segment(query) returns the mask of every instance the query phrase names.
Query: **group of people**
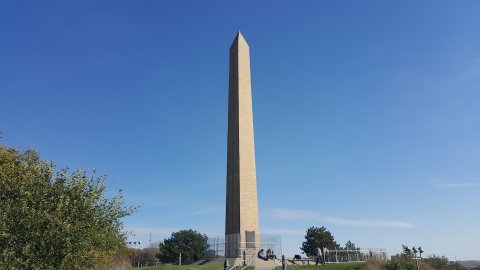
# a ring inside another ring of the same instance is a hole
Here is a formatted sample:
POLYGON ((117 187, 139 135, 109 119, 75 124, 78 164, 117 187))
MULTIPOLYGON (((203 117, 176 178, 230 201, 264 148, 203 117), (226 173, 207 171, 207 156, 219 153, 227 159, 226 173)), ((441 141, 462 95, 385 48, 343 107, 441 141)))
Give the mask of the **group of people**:
POLYGON ((276 255, 274 254, 273 250, 269 249, 266 251, 266 255, 264 249, 260 249, 257 255, 258 255, 258 258, 262 259, 268 261, 266 260, 272 259, 276 259, 276 255))
MULTIPOLYGON (((328 258, 329 250, 325 247, 319 247, 317 248, 316 265, 320 264, 324 264, 328 262, 328 258)), ((260 249, 258 252, 258 258, 268 261, 270 259, 276 259, 276 256, 271 249, 267 249, 266 254, 264 249, 260 249)), ((295 255, 299 257, 298 259, 302 258, 298 255, 295 255)), ((298 258, 293 258, 296 259, 298 258)))
POLYGON ((317 250, 316 265, 320 264, 318 263, 325 264, 327 261, 328 263, 328 256, 329 250, 325 247, 318 247, 317 250))

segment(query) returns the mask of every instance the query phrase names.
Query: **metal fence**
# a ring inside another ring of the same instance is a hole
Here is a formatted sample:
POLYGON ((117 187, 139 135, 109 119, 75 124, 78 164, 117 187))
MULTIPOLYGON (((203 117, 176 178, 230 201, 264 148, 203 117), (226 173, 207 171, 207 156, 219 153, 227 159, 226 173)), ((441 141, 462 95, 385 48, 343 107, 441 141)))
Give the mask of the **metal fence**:
POLYGON ((248 257, 255 257, 258 251, 262 249, 266 250, 270 249, 276 256, 281 256, 282 252, 281 240, 281 236, 277 235, 267 235, 265 234, 242 238, 239 234, 231 234, 231 235, 208 237, 208 243, 209 247, 205 255, 206 258, 214 258, 225 257, 234 258, 243 256, 244 254, 248 257))
POLYGON ((323 260, 327 263, 353 262, 363 262, 371 260, 375 260, 382 261, 390 260, 390 254, 386 249, 372 248, 370 249, 343 250, 330 250, 325 253, 323 260))
MULTIPOLYGON (((215 258, 238 258, 243 257, 245 261, 256 257, 259 250, 264 249, 265 251, 269 249, 279 258, 283 255, 281 240, 281 236, 277 235, 271 235, 265 234, 242 238, 239 234, 230 234, 232 235, 208 237, 208 243, 209 247, 204 257, 208 259, 215 258), (247 241, 253 239, 255 241, 247 241)), ((328 250, 322 259, 327 263, 356 262, 363 262, 371 260, 385 261, 391 259, 388 250, 381 248, 359 248, 354 250, 340 249, 342 250, 328 250)), ((318 258, 308 258, 311 260, 315 260, 318 258)))

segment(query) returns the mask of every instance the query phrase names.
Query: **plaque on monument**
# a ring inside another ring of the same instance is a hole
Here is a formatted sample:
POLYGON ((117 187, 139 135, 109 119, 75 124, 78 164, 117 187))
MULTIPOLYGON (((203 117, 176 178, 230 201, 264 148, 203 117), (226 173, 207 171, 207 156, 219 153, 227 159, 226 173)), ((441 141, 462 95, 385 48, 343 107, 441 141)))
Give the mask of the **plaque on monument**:
POLYGON ((245 232, 246 236, 246 248, 255 248, 255 231, 247 231, 245 232))

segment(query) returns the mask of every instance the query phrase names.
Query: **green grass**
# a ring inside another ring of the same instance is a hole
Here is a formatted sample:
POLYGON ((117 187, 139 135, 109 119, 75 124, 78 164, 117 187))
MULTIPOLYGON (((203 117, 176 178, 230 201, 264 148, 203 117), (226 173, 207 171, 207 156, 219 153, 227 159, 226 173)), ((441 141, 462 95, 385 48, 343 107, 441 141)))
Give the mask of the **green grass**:
MULTIPOLYGON (((362 266, 365 263, 329 263, 331 264, 319 265, 291 265, 287 266, 287 270, 359 270, 362 266)), ((280 266, 275 269, 278 270, 282 270, 281 266, 280 266)))
POLYGON ((163 266, 154 267, 156 266, 151 267, 147 267, 139 268, 133 267, 126 269, 129 270, 223 270, 223 266, 219 265, 218 266, 214 265, 187 265, 183 266, 173 265, 161 265, 163 266))
MULTIPOLYGON (((291 265, 287 266, 287 270, 359 270, 364 263, 340 263, 336 264, 332 263, 333 264, 319 265, 291 265)), ((154 267, 136 268, 132 267, 127 270, 224 270, 222 265, 215 266, 217 265, 187 265, 183 266, 173 265, 164 265, 162 266, 154 267)), ((277 266, 276 270, 282 270, 281 266, 277 266)))
POLYGON ((131 267, 126 269, 129 270, 143 270, 141 269, 150 270, 223 270, 223 260, 212 260, 208 261, 199 261, 193 264, 186 264, 181 266, 173 264, 167 264, 155 267, 146 267, 141 268, 131 267))

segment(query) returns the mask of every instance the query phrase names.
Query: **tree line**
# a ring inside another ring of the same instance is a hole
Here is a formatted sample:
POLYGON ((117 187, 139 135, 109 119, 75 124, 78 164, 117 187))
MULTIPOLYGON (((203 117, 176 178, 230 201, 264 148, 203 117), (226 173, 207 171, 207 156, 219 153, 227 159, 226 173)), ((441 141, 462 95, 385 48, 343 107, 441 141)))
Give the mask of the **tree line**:
MULTIPOLYGON (((140 252, 127 248, 126 243, 127 233, 123 231, 123 218, 135 212, 136 208, 124 204, 121 190, 110 197, 105 194, 109 180, 107 176, 97 176, 95 171, 89 172, 83 170, 57 169, 54 162, 41 160, 38 152, 33 150, 20 151, 0 144, 0 269, 113 269, 112 265, 121 264, 138 256, 142 256, 147 260, 152 260, 152 254, 155 260, 165 263, 178 263, 180 252, 184 261, 193 261, 205 258, 209 251, 208 239, 206 235, 193 230, 182 230, 174 233, 155 248, 140 252)), ((312 227, 307 230, 306 240, 300 248, 308 255, 314 254, 314 249, 321 245, 333 249, 339 247, 330 232, 323 227, 319 228, 312 227)), ((355 245, 349 241, 349 248, 353 249, 355 245)))
MULTIPOLYGON (((156 262, 177 264, 180 259, 178 254, 182 253, 182 261, 194 261, 204 259, 213 254, 206 235, 191 229, 177 231, 156 246, 141 250, 127 248, 126 241, 127 233, 123 231, 123 218, 135 212, 136 208, 124 204, 122 192, 119 191, 112 196, 107 196, 106 192, 108 180, 107 176, 97 176, 95 171, 89 172, 81 170, 72 171, 67 168, 57 170, 54 162, 41 160, 38 153, 33 150, 20 151, 0 144, 0 269, 112 269, 130 264, 134 261, 152 263, 156 262)), ((434 269, 463 269, 456 265, 449 263, 447 258, 434 255, 422 259, 423 247, 414 247, 402 246, 402 254, 393 256, 391 262, 385 266, 387 270, 416 269, 417 253, 421 259, 420 264, 428 265, 434 269)), ((355 243, 349 241, 342 246, 336 242, 333 235, 324 227, 311 227, 306 230, 305 239, 300 248, 309 258, 315 256, 319 247, 325 247, 330 250, 359 250, 355 243)))

